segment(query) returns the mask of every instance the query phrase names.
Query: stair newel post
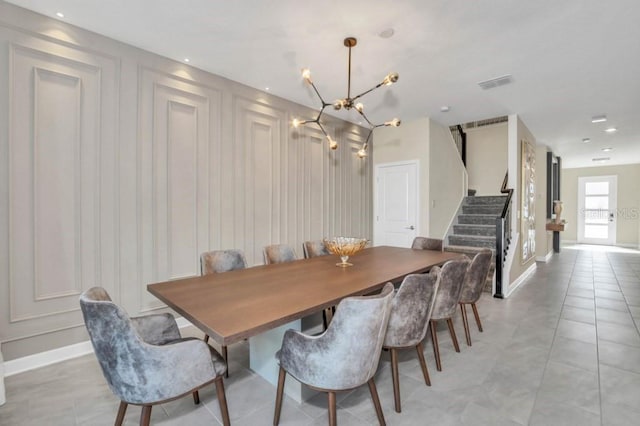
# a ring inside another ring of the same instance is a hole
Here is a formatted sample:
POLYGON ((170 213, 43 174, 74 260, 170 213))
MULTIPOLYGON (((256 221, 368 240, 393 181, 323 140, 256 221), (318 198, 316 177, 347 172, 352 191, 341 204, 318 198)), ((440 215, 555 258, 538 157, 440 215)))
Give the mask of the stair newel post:
POLYGON ((503 275, 504 249, 504 234, 505 218, 500 216, 496 217, 496 237, 495 270, 496 284, 494 297, 499 298, 505 298, 502 290, 503 275))

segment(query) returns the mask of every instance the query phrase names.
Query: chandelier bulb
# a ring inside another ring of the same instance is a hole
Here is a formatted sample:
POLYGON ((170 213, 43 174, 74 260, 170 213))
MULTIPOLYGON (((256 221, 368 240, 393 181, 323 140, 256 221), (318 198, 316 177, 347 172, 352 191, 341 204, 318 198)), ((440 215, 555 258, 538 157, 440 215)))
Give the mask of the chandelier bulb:
POLYGON ((338 143, 332 138, 328 134, 327 138, 329 142, 329 146, 331 150, 336 150, 338 147, 338 143))
POLYGON ((356 110, 361 113, 363 112, 364 106, 362 103, 357 103, 355 106, 356 110))
POLYGON ((360 158, 363 158, 367 157, 367 153, 366 150, 362 149, 361 149, 357 152, 357 156, 360 158))
POLYGON ((401 123, 401 120, 397 118, 394 118, 393 120, 385 122, 384 125, 386 126, 399 127, 401 123))
POLYGON ((343 100, 336 100, 333 105, 334 109, 337 110, 341 110, 344 105, 345 101, 343 100))
POLYGON ((398 81, 399 77, 399 74, 394 72, 390 73, 384 78, 384 79, 382 83, 384 85, 390 85, 398 81))
POLYGON ((302 76, 305 81, 310 84, 312 83, 310 69, 306 68, 303 68, 302 71, 302 76))

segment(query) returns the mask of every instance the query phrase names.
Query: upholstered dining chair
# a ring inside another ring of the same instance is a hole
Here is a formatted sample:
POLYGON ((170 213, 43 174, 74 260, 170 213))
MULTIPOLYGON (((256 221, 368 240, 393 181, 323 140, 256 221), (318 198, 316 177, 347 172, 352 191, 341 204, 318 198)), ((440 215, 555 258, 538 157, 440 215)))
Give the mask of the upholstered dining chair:
POLYGON ((81 294, 80 304, 87 330, 104 376, 111 390, 121 401, 115 422, 117 426, 122 424, 129 404, 142 406, 140 425, 149 425, 152 406, 192 394, 196 404, 200 403, 198 389, 213 383, 216 385, 217 396, 224 424, 230 424, 223 382, 223 376, 227 368, 221 357, 203 341, 193 338, 181 338, 175 319, 171 314, 159 314, 130 318, 124 310, 112 302, 107 292, 102 287, 94 287, 81 294))
POLYGON ((456 352, 460 351, 453 324, 452 318, 456 311, 460 297, 465 275, 470 262, 469 258, 462 254, 460 257, 449 261, 444 264, 441 269, 440 283, 430 321, 430 325, 433 347, 437 370, 442 372, 441 360, 439 350, 437 332, 437 321, 442 320, 446 320, 454 347, 456 352))
POLYGON ((440 281, 440 267, 433 267, 428 274, 414 274, 406 276, 400 286, 392 302, 390 317, 383 346, 383 348, 389 349, 391 357, 392 376, 394 395, 395 411, 401 413, 401 407, 397 351, 404 348, 416 348, 426 386, 431 384, 423 350, 422 341, 426 335, 440 281))
POLYGON ((467 345, 472 346, 466 309, 466 305, 471 305, 479 331, 483 331, 479 315, 477 310, 476 303, 479 299, 482 293, 490 269, 492 257, 492 251, 489 249, 483 249, 475 255, 467 271, 462 289, 459 303, 461 310, 467 345))
POLYGON ((377 368, 389 318, 394 290, 392 283, 387 283, 379 294, 371 296, 345 298, 338 305, 335 317, 325 332, 317 336, 309 336, 294 330, 287 330, 284 335, 281 349, 276 355, 280 366, 273 424, 278 425, 280 416, 285 379, 287 373, 313 389, 328 393, 329 425, 336 425, 336 392, 353 389, 367 383, 373 400, 378 420, 381 425, 385 424, 384 417, 373 378, 377 368))
POLYGON ((320 256, 330 255, 331 254, 328 250, 323 240, 314 240, 312 241, 305 241, 303 244, 303 253, 305 259, 320 256))
MULTIPOLYGON (((245 256, 242 250, 234 249, 229 249, 227 250, 216 250, 202 253, 200 257, 201 275, 206 275, 216 273, 222 273, 246 268, 247 264, 245 256)), ((228 363, 228 353, 227 346, 221 344, 221 350, 224 361, 228 363)), ((210 336, 205 334, 204 341, 208 342, 210 336)), ((229 377, 228 368, 226 372, 226 377, 229 377)))
POLYGON ((415 237, 412 244, 412 249, 431 250, 443 251, 443 240, 439 239, 423 237, 415 237))
POLYGON ((293 248, 286 244, 273 244, 265 247, 263 251, 264 261, 265 265, 289 262, 297 260, 296 254, 293 248))

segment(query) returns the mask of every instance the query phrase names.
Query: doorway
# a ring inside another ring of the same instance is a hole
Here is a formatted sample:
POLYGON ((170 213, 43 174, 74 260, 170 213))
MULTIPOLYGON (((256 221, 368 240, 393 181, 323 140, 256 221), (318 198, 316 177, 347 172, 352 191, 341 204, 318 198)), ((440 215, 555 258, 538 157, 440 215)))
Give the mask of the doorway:
POLYGON ((579 177, 578 182, 578 226, 577 239, 578 243, 609 245, 615 245, 616 241, 617 183, 617 176, 599 176, 597 177, 579 177))
POLYGON ((380 164, 375 167, 374 178, 374 246, 384 245, 402 247, 410 247, 414 238, 418 234, 419 200, 418 188, 419 164, 417 160, 403 162, 380 164))

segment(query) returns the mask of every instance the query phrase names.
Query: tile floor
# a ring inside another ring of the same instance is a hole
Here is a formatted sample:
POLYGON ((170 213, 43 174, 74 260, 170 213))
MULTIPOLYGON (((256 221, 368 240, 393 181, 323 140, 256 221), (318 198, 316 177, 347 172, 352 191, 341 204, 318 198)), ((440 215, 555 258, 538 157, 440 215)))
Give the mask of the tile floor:
MULTIPOLYGON (((566 247, 547 264, 539 263, 535 273, 507 300, 494 299, 486 294, 478 304, 485 332, 472 328, 473 347, 466 347, 460 318, 455 319, 462 352, 455 354, 445 327, 439 330, 444 371, 436 372, 430 341, 424 346, 432 381, 432 387, 424 386, 418 361, 412 350, 402 353, 400 366, 403 413, 394 413, 388 353, 383 353, 376 381, 388 425, 640 425, 640 252, 629 250, 604 251, 601 247, 566 247)), ((0 425, 111 425, 119 404, 107 388, 96 361, 92 355, 6 378, 7 403, 0 408, 0 425)), ((268 425, 272 422, 275 388, 248 370, 248 349, 246 343, 230 347, 231 377, 224 382, 233 425, 268 425)), ((159 425, 219 425, 220 417, 214 386, 201 392, 202 405, 194 406, 190 397, 153 408, 152 423, 159 425)), ((340 425, 377 425, 367 386, 338 396, 338 421, 340 425)), ((281 425, 327 425, 326 398, 321 394, 302 404, 284 401, 281 425)), ((125 424, 137 424, 141 408, 129 407, 125 424)), ((184 329, 185 334, 200 335, 196 329, 184 329)))

